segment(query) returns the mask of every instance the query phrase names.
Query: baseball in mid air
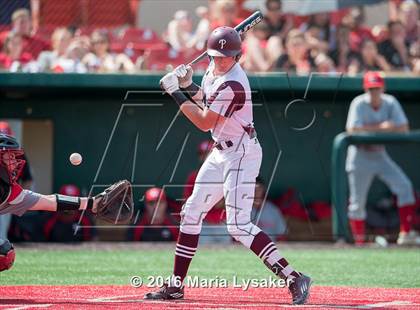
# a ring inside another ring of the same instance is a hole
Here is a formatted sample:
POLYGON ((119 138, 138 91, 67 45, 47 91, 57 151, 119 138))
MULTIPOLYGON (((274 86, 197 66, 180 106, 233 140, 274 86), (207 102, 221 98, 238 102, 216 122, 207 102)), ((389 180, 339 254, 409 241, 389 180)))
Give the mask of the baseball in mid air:
POLYGON ((79 165, 82 163, 82 156, 78 153, 72 153, 69 158, 70 161, 72 165, 78 166, 79 165))

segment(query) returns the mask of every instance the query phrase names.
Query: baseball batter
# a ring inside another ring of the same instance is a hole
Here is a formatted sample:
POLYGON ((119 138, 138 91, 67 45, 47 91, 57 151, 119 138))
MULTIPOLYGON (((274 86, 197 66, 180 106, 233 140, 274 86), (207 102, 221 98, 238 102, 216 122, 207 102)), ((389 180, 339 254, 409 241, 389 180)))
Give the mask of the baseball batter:
MULTIPOLYGON (((397 197, 397 201, 400 219, 400 232, 397 243, 401 245, 410 244, 420 244, 420 239, 417 233, 411 229, 415 208, 415 199, 411 182, 398 165, 390 158, 383 145, 354 145, 349 147, 347 156, 346 169, 348 176, 350 195, 350 202, 348 210, 350 225, 356 244, 363 244, 365 240, 366 201, 371 183, 376 176, 383 181, 397 197)), ((395 97, 384 93, 384 80, 379 72, 367 72, 364 76, 364 85, 365 93, 355 98, 350 105, 346 127, 347 133, 370 132, 407 132, 409 128, 408 121, 402 107, 395 97)))
MULTIPOLYGON (((30 210, 56 211, 58 212, 70 210, 90 210, 99 217, 103 212, 110 216, 115 215, 114 220, 118 220, 118 216, 122 199, 128 202, 125 197, 133 199, 127 193, 129 183, 122 181, 115 184, 101 193, 94 197, 76 197, 56 194, 54 195, 43 195, 22 188, 17 181, 25 165, 24 152, 15 138, 5 134, 0 134, 0 214, 14 214, 20 216, 30 210), (121 192, 121 190, 126 190, 126 192, 121 192)), ((7 270, 13 265, 15 254, 13 247, 8 240, 0 240, 0 271, 7 270)), ((132 203, 127 205, 125 203, 124 207, 121 211, 124 218, 127 213, 131 219, 132 212, 132 203)), ((131 196, 131 186, 129 192, 131 196)))
POLYGON ((172 280, 157 291, 146 294, 144 299, 179 299, 184 297, 183 283, 190 263, 196 251, 203 220, 207 212, 224 196, 226 206, 227 228, 232 237, 254 252, 275 274, 288 282, 294 304, 304 304, 308 299, 311 282, 310 278, 296 271, 281 254, 268 236, 251 222, 251 216, 256 178, 259 173, 262 157, 262 150, 257 138, 253 123, 252 101, 250 87, 246 74, 238 63, 241 53, 241 37, 232 27, 219 27, 212 32, 207 42, 207 53, 211 60, 200 87, 192 82, 192 70, 190 66, 181 65, 161 79, 161 85, 179 106, 184 115, 202 131, 210 131, 215 144, 211 152, 199 170, 192 194, 185 203, 181 212, 181 225, 175 253, 175 262, 172 280))

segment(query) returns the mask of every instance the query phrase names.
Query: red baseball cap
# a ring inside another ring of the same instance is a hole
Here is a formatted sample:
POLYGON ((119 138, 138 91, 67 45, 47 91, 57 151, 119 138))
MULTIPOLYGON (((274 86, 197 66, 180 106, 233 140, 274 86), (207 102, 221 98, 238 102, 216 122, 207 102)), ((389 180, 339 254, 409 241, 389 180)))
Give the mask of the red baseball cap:
POLYGON ((381 72, 375 71, 369 71, 364 74, 363 83, 363 87, 366 89, 375 88, 384 87, 385 84, 383 76, 381 72))
POLYGON ((2 121, 0 123, 0 133, 2 133, 8 135, 13 136, 13 133, 10 126, 8 122, 2 121))
POLYGON ((162 200, 166 200, 166 196, 163 190, 163 189, 155 187, 148 189, 145 194, 145 201, 148 202, 152 202, 162 200))
POLYGON ((59 194, 64 195, 78 197, 76 196, 80 196, 80 190, 76 185, 72 184, 66 184, 61 187, 59 191, 59 194))

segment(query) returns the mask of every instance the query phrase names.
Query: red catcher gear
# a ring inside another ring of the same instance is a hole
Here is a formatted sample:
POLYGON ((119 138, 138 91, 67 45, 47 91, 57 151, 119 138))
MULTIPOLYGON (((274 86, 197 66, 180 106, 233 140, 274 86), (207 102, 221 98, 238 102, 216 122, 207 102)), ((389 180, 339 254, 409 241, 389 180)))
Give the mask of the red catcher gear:
POLYGON ((365 73, 363 81, 363 85, 365 89, 375 88, 384 87, 385 83, 384 84, 384 79, 381 73, 376 71, 369 71, 365 73))
POLYGON ((80 190, 76 185, 72 184, 66 184, 62 186, 59 191, 59 194, 64 195, 70 196, 77 197, 81 195, 81 191, 80 190))
POLYGON ((228 57, 233 57, 239 55, 241 52, 241 38, 237 31, 233 28, 225 26, 223 26, 215 29, 210 35, 207 42, 207 53, 209 56, 228 57))
POLYGON ((10 185, 16 183, 23 169, 26 162, 23 158, 24 152, 15 138, 11 136, 4 134, 0 134, 0 178, 5 182, 10 185))
POLYGON ((0 272, 11 268, 14 262, 15 258, 15 252, 12 244, 7 240, 3 242, 5 243, 0 244, 0 272))
POLYGON ((145 201, 147 202, 162 201, 166 201, 166 196, 165 192, 161 189, 156 187, 152 188, 151 188, 145 192, 145 201))
POLYGON ((13 136, 13 133, 10 126, 8 122, 1 121, 0 124, 0 133, 7 134, 5 135, 13 136))

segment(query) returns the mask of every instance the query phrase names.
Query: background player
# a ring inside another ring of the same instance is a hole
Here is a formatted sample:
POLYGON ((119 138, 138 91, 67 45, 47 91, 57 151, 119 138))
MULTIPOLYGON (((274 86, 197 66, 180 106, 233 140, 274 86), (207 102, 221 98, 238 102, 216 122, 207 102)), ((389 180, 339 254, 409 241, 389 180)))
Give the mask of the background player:
POLYGON ((192 70, 190 66, 181 65, 161 79, 161 85, 172 97, 186 117, 202 131, 211 131, 215 146, 199 170, 192 194, 186 202, 181 213, 181 226, 176 248, 173 281, 163 286, 159 291, 146 294, 145 299, 178 299, 184 296, 183 282, 190 263, 196 251, 203 219, 207 212, 223 197, 225 198, 228 231, 232 236, 254 252, 278 276, 288 281, 294 304, 303 304, 308 299, 311 282, 310 278, 294 270, 280 253, 269 237, 250 221, 256 178, 259 172, 262 158, 262 149, 257 139, 253 123, 252 105, 250 87, 246 74, 238 63, 241 53, 241 37, 232 27, 219 27, 212 32, 207 42, 207 54, 212 58, 200 87, 192 82, 192 70))
MULTIPOLYGON (((415 199, 411 182, 398 165, 390 158, 383 145, 353 145, 348 148, 346 167, 348 175, 350 194, 350 203, 348 211, 348 215, 353 236, 356 244, 363 244, 365 239, 366 201, 371 183, 376 176, 386 184, 397 198, 400 221, 400 231, 397 243, 401 245, 410 244, 420 244, 420 238, 417 233, 411 229, 415 211, 415 199)), ((347 133, 372 132, 408 132, 409 128, 408 121, 402 107, 395 97, 384 93, 384 80, 380 73, 371 71, 366 73, 363 80, 365 93, 355 98, 350 106, 346 127, 347 133)))
MULTIPOLYGON (((94 213, 99 213, 100 209, 110 206, 107 202, 118 196, 114 191, 115 185, 111 186, 102 193, 94 197, 75 197, 57 194, 53 195, 42 195, 22 188, 17 182, 26 162, 23 159, 24 152, 15 138, 4 134, 0 134, 0 215, 9 213, 21 216, 27 211, 32 210, 54 211, 79 210, 90 210, 94 213), (103 198, 104 203, 100 203, 103 198)), ((8 269, 12 266, 14 259, 14 250, 12 245, 6 240, 0 240, 0 271, 8 269)), ((113 208, 109 207, 108 212, 112 215, 113 208)), ((118 208, 121 204, 121 200, 119 200, 118 208)), ((130 204, 131 210, 128 210, 132 213, 132 206, 130 204)), ((124 199, 128 194, 124 193, 124 199)), ((124 209, 120 211, 125 213, 124 209)), ((115 216, 114 219, 119 219, 115 216)))

